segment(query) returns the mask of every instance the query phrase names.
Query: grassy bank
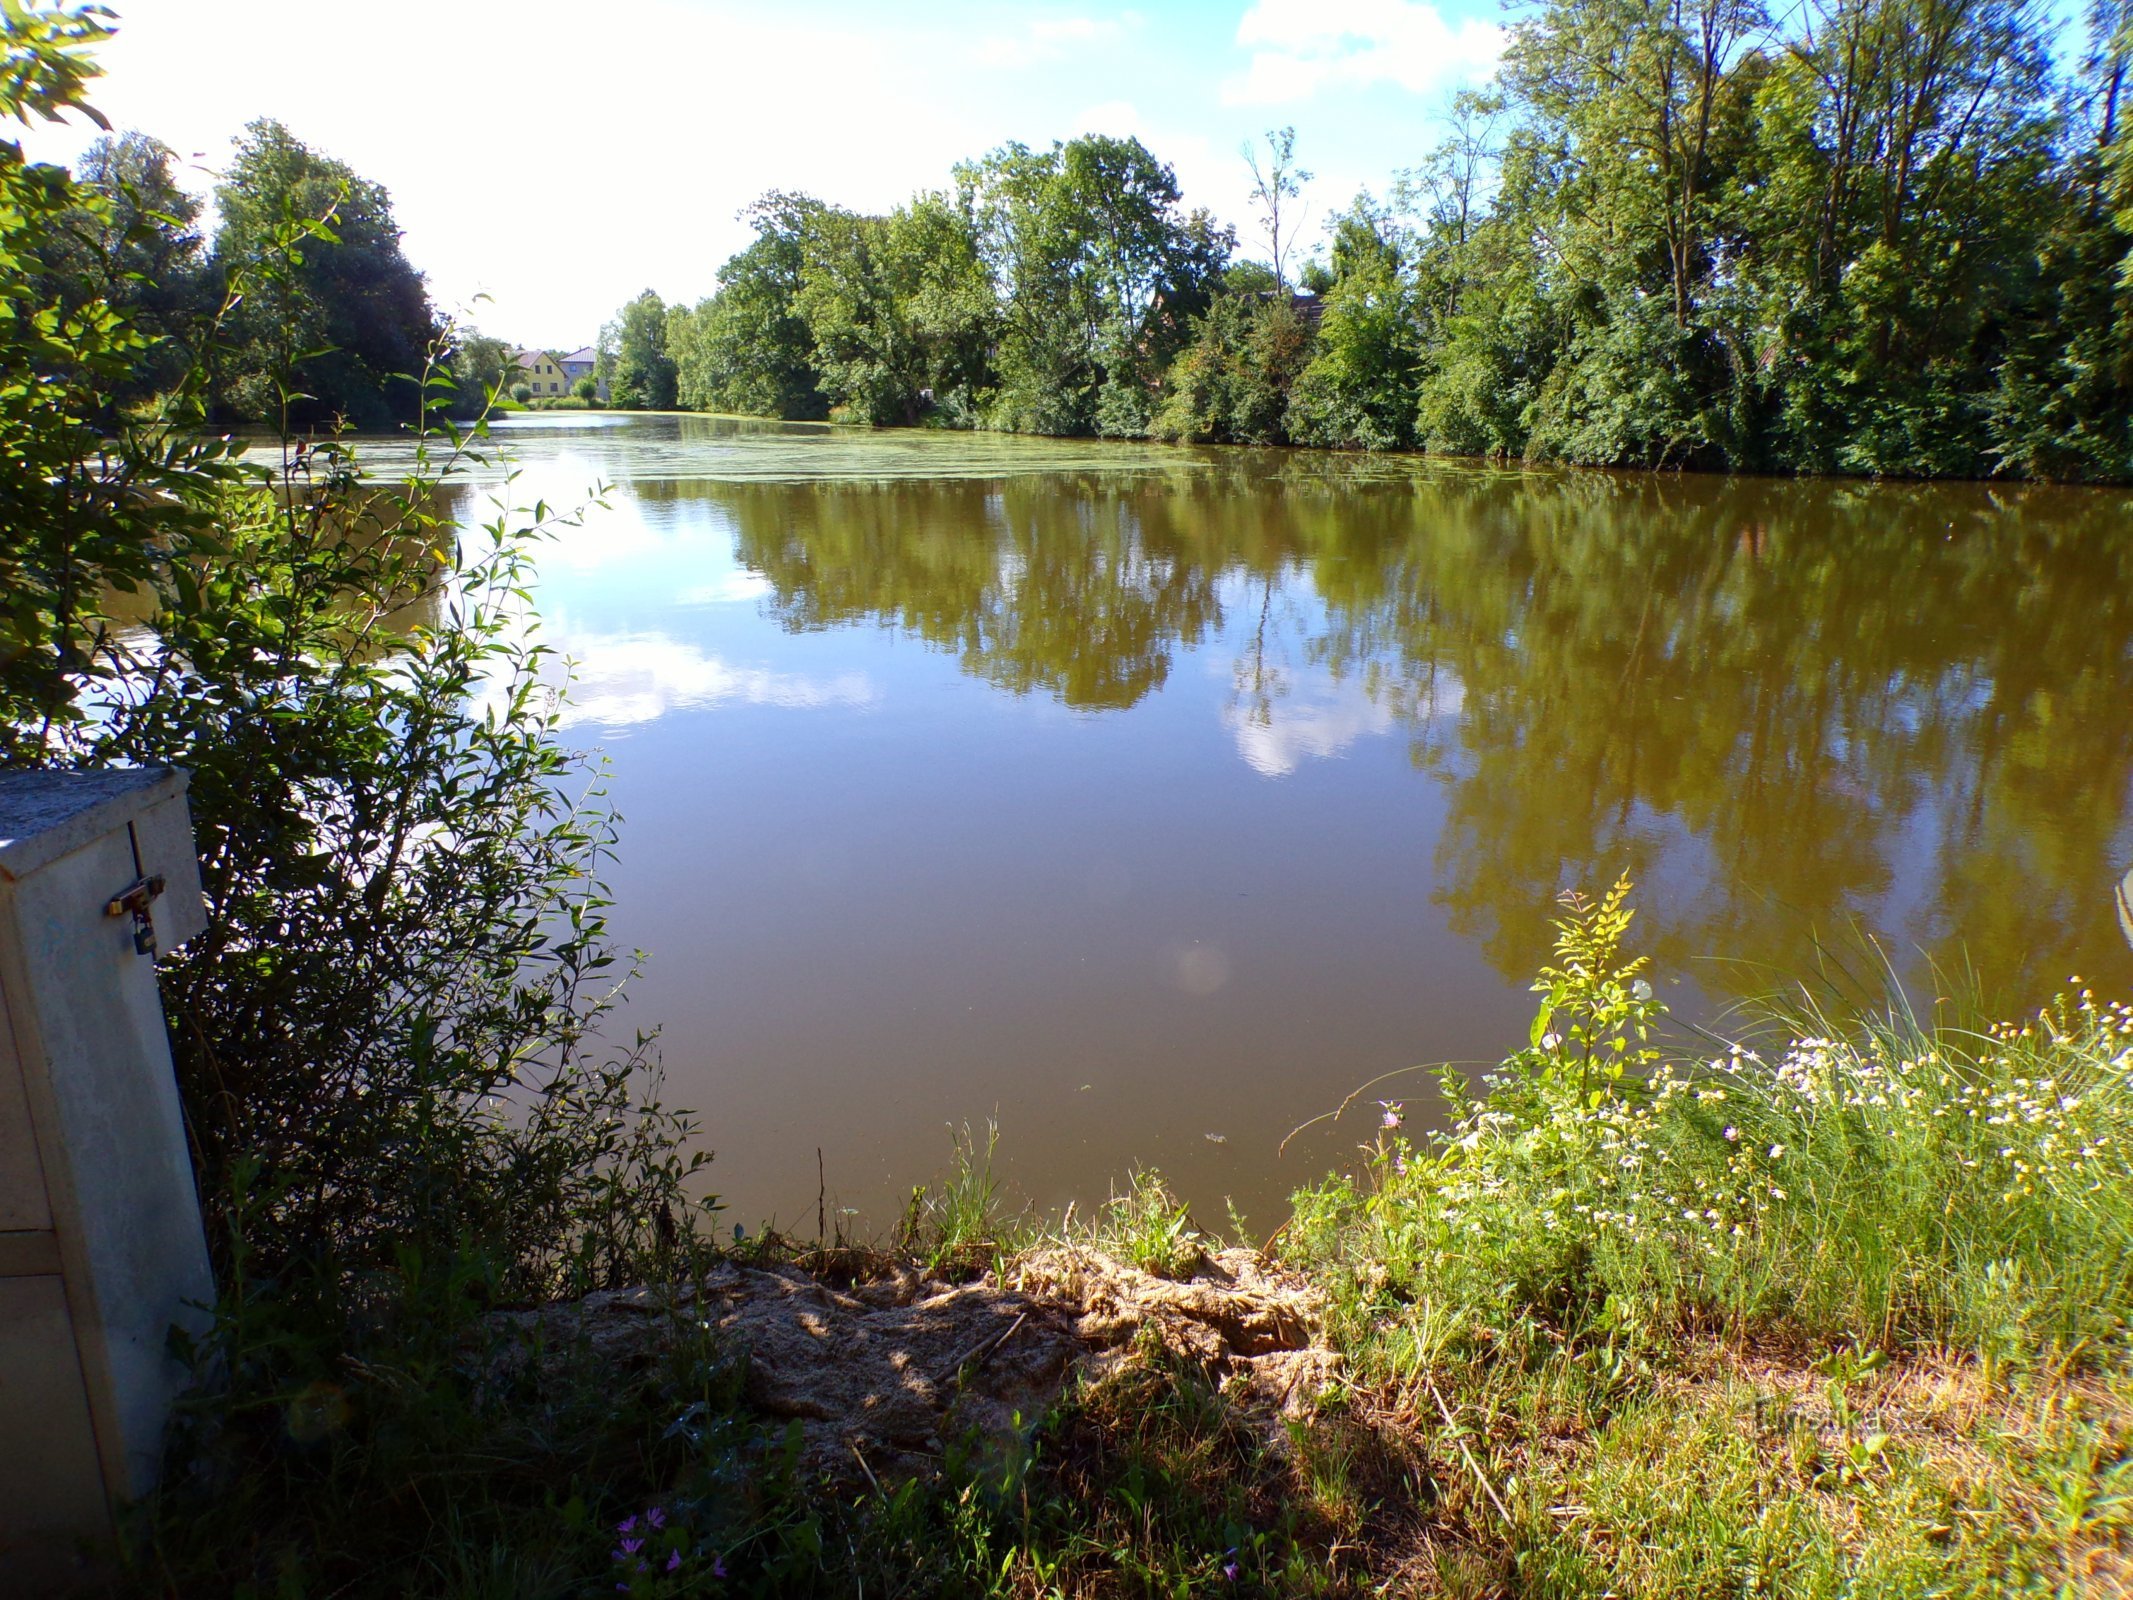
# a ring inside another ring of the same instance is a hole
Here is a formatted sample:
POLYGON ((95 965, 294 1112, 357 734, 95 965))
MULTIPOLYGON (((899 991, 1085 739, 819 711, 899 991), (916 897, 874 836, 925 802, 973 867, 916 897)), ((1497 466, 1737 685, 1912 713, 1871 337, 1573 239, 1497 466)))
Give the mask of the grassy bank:
MULTIPOLYGON (((2133 1382, 2126 1365, 2133 1199, 2123 1152, 2133 1118, 2133 1010, 2079 992, 2020 1024, 1928 1023, 1899 1010, 1799 1010, 1681 1060, 1663 1052, 1642 966, 1618 953, 1630 918, 1620 892, 1568 911, 1530 1043, 1481 1084, 1448 1083, 1457 1114, 1445 1133, 1416 1138, 1390 1104, 1358 1177, 1303 1192, 1270 1255, 1316 1294, 1339 1375, 1288 1416, 1251 1404, 1224 1369, 1147 1334, 1007 1439, 947 1439, 936 1469, 910 1477, 803 1465, 797 1426, 750 1407, 744 1354, 684 1311, 641 1361, 566 1340, 506 1367, 477 1282, 411 1280, 398 1312, 307 1375, 291 1365, 270 1321, 246 1334, 271 1387, 202 1412, 170 1491, 145 1513, 136 1592, 170 1594, 1003 1594, 1888 1595, 2115 1594, 2133 1578, 2121 1546, 2133 1511, 2133 1382)), ((948 1282, 1000 1283, 1063 1235, 1003 1214, 983 1143, 972 1140, 887 1246, 825 1250, 748 1240, 746 1260, 798 1262, 831 1286, 916 1268, 948 1282)), ((1218 1241, 1145 1173, 1065 1242, 1163 1278, 1192 1278, 1218 1241)), ((674 1276, 725 1269, 700 1256, 672 1261, 674 1276)))

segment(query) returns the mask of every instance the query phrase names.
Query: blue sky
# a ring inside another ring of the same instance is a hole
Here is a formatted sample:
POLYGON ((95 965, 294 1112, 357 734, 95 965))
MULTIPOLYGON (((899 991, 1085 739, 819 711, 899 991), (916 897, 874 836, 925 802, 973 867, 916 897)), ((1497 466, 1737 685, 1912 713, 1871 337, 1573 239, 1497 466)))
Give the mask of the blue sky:
MULTIPOLYGON (((1245 228, 1248 210, 1240 144, 1271 126, 1296 125, 1299 157, 1313 172, 1308 235, 1364 183, 1381 189, 1428 150, 1450 93, 1487 75, 1500 44, 1500 15, 1491 0, 1261 0, 1121 7, 948 4, 743 4, 709 0, 367 0, 360 8, 261 0, 112 0, 121 15, 95 101, 118 127, 140 127, 172 144, 204 191, 245 121, 268 115, 390 189, 411 259, 429 275, 438 302, 513 340, 562 348, 589 341, 618 304, 644 287, 691 301, 713 290, 715 268, 749 236, 734 214, 766 188, 795 188, 862 209, 880 209, 946 177, 951 164, 1014 138, 1036 145, 1089 130, 1138 136, 1177 170, 1188 199, 1245 228)), ((69 160, 94 130, 60 127, 30 137, 33 155, 69 160)))

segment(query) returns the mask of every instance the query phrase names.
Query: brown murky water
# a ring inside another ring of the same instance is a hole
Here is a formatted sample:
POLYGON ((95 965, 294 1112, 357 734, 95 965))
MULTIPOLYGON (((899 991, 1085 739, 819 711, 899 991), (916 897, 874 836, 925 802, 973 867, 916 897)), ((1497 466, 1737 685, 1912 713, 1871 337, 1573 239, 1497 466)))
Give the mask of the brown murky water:
MULTIPOLYGON (((732 1215, 813 1225, 819 1145, 833 1203, 885 1225, 908 1188, 944 1167, 951 1125, 998 1118, 1002 1172, 1038 1205, 1098 1199, 1135 1164, 1158 1165, 1211 1221, 1227 1195, 1257 1221, 1365 1136, 1359 1111, 1275 1151, 1285 1134, 1377 1075, 1443 1060, 1492 1061, 1523 1036, 1556 891, 1632 872, 1665 997, 1694 1020, 1864 934, 1930 989, 1923 951, 2019 1005, 2074 974, 2133 992, 2113 889, 2133 859, 2133 496, 2111 492, 1711 480, 1529 472, 1440 463, 743 425, 703 418, 555 418, 510 427, 518 499, 575 503, 599 479, 611 495, 544 555, 538 591, 548 637, 579 663, 572 735, 607 752, 624 825, 615 926, 650 958, 627 1020, 660 1027, 674 1099, 700 1108, 732 1215)), ((1424 1101, 1426 1073, 1372 1091, 1424 1101)))

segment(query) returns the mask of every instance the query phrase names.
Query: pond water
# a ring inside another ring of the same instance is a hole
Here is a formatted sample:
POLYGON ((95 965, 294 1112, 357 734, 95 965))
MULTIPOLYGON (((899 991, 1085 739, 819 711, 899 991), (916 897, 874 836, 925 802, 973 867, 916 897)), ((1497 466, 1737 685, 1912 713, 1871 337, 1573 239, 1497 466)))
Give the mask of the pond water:
POLYGON ((831 1205, 885 1229, 910 1187, 944 1169, 953 1125, 999 1123, 999 1171, 1038 1206, 1097 1201, 1136 1164, 1158 1166, 1211 1223, 1227 1198, 1268 1226, 1290 1188, 1348 1159, 1380 1097, 1427 1104, 1430 1062, 1492 1062, 1524 1037, 1558 891, 1631 873, 1662 996, 1689 1022, 1830 957, 1857 965, 1867 936, 1928 996, 1967 967, 2006 1006, 2039 1001, 2073 974, 2133 992, 2114 889, 2133 858, 2133 502, 2126 493, 1569 474, 1414 461, 562 414, 500 427, 518 478, 474 480, 459 514, 479 518, 492 495, 574 506, 600 481, 607 499, 543 550, 536 589, 546 638, 578 663, 569 737, 606 755, 623 825, 613 925, 649 958, 625 1020, 660 1027, 671 1098, 699 1109, 732 1217, 814 1227, 819 1147, 831 1205), (1401 1072, 1287 1146, 1283 1136, 1375 1078, 1401 1072))

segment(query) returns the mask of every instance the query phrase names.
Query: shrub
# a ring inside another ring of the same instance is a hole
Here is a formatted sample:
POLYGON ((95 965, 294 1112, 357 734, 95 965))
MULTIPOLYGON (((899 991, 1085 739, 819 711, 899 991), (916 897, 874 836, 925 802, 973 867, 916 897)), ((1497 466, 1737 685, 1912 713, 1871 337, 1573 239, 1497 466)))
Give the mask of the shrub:
MULTIPOLYGON (((99 396, 143 340, 106 302, 61 314, 25 266, 65 207, 99 202, 0 144, 0 284, 13 315, 0 321, 9 370, 43 375, 0 396, 0 440, 8 460, 0 550, 0 758, 10 767, 170 763, 189 768, 210 928, 160 971, 211 1241, 228 1291, 269 1280, 311 1306, 325 1325, 394 1300, 397 1283, 463 1260, 499 1295, 530 1296, 621 1274, 645 1250, 686 1233, 684 1123, 649 1099, 642 1047, 606 1051, 596 1040, 620 970, 606 937, 599 869, 614 836, 594 771, 559 745, 554 675, 522 602, 533 547, 555 515, 543 506, 462 535, 445 519, 442 486, 480 441, 438 420, 454 392, 439 346, 423 389, 422 442, 404 480, 373 483, 343 440, 290 437, 248 450, 201 432, 208 378, 197 364, 154 418, 106 420, 99 396)), ((58 13, 9 18, 11 67, 0 109, 17 120, 79 103, 94 21, 58 13)), ((251 271, 288 272, 325 221, 281 225, 251 271)))
POLYGON ((1412 445, 1422 338, 1412 286, 1384 262, 1372 260, 1342 280, 1326 296, 1314 355, 1296 381, 1286 421, 1287 434, 1297 443, 1332 448, 1376 450, 1403 448, 1412 445))
POLYGON ((1286 296, 1223 294, 1195 324, 1194 341, 1175 359, 1167 379, 1168 395, 1149 428, 1154 437, 1192 443, 1278 444, 1287 442, 1285 415, 1294 381, 1311 354, 1313 334, 1286 296))

